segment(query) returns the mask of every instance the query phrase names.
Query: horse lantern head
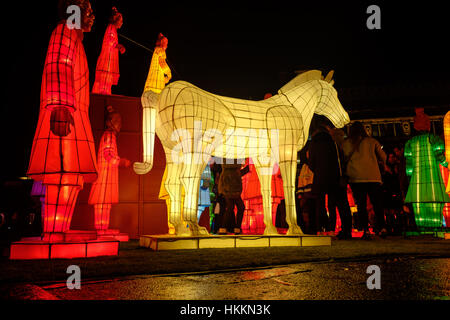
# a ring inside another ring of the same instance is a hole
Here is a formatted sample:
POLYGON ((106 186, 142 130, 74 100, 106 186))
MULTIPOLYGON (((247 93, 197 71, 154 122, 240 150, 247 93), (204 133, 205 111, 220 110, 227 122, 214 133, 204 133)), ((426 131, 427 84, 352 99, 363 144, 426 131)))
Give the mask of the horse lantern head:
POLYGON ((317 107, 315 113, 326 116, 333 124, 337 128, 342 128, 351 121, 348 114, 338 99, 337 92, 333 85, 335 81, 332 79, 334 71, 332 69, 325 78, 320 81, 322 88, 322 94, 317 107))

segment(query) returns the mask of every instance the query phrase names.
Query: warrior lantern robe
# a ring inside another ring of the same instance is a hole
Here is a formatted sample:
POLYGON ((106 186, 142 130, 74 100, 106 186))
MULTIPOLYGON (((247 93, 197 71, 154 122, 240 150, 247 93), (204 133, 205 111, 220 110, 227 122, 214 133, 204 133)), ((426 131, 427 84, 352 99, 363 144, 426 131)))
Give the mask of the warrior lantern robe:
POLYGON ((156 46, 154 51, 151 62, 147 79, 145 85, 144 92, 150 90, 155 91, 153 92, 160 93, 164 89, 166 81, 165 80, 165 75, 171 78, 171 71, 169 67, 166 62, 166 54, 164 49, 158 46, 156 46))
POLYGON ((412 203, 414 208, 416 224, 419 228, 424 227, 438 228, 442 226, 443 208, 445 203, 450 201, 449 195, 445 192, 445 187, 438 164, 440 163, 447 168, 444 151, 444 142, 438 137, 429 133, 423 133, 414 137, 407 142, 405 146, 406 169, 407 175, 411 177, 408 191, 405 199, 405 203, 412 203))
POLYGON ((44 234, 52 239, 51 234, 69 230, 77 196, 82 187, 84 182, 93 182, 97 177, 97 172, 94 142, 88 114, 89 100, 89 78, 88 65, 82 41, 83 34, 81 30, 69 29, 64 21, 57 25, 51 36, 43 71, 40 102, 40 110, 37 129, 34 137, 29 166, 27 174, 33 179, 41 181, 46 187, 45 204, 42 216, 44 234), (51 130, 52 110, 57 110, 55 120, 65 111, 69 112, 74 122, 70 121, 70 133, 65 136, 55 135, 51 130))
POLYGON ((106 30, 103 41, 101 53, 97 62, 95 82, 92 91, 93 93, 106 94, 111 94, 111 86, 118 84, 120 74, 119 71, 119 56, 117 27, 113 24, 109 24, 106 30))
POLYGON ((88 203, 91 204, 111 204, 118 203, 118 196, 119 192, 118 181, 118 170, 120 162, 120 158, 118 155, 116 139, 116 134, 111 130, 106 130, 101 139, 98 151, 98 179, 93 184, 88 203))
POLYGON ((88 65, 82 41, 83 34, 80 30, 70 29, 66 26, 65 22, 61 22, 52 33, 44 66, 41 90, 39 119, 33 143, 28 171, 28 176, 35 180, 42 180, 44 184, 80 184, 80 181, 91 182, 97 178, 97 172, 94 141, 88 114, 89 102, 89 76, 88 65), (53 109, 59 107, 67 108, 72 114, 74 121, 71 131, 67 136, 61 137, 53 134, 50 129, 50 118, 53 109), (79 179, 80 175, 83 179, 79 179))

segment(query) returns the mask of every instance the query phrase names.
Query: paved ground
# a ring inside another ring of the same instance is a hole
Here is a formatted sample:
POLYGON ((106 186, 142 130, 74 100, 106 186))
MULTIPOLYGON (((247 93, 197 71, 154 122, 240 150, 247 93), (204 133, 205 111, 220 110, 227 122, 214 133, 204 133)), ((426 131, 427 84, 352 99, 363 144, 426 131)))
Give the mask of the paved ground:
POLYGON ((121 244, 120 256, 89 259, 25 261, 0 261, 0 299, 201 299, 205 297, 209 299, 420 299, 448 299, 448 276, 450 252, 450 241, 427 236, 407 238, 400 237, 377 238, 371 241, 355 240, 342 241, 334 240, 331 247, 208 249, 155 252, 139 247, 137 241, 121 244), (368 276, 364 270, 370 264, 378 264, 384 271, 384 294, 375 291, 368 293, 365 282, 368 276), (65 287, 67 267, 73 264, 80 266, 84 291, 68 291, 65 287), (405 281, 392 286, 388 283, 394 284, 397 278, 405 281), (356 287, 363 291, 352 290, 356 287))
POLYGON ((193 300, 197 301, 208 300, 450 300, 450 259, 418 259, 409 257, 407 258, 396 258, 392 260, 378 259, 354 262, 324 262, 293 264, 271 268, 202 274, 189 274, 121 277, 104 281, 81 282, 80 290, 68 289, 65 283, 43 286, 44 291, 58 299, 71 300, 193 300), (378 266, 380 276, 378 280, 372 279, 373 271, 368 274, 366 269, 370 266, 378 266), (372 286, 368 287, 368 281, 372 286), (375 286, 377 280, 379 285, 375 286))

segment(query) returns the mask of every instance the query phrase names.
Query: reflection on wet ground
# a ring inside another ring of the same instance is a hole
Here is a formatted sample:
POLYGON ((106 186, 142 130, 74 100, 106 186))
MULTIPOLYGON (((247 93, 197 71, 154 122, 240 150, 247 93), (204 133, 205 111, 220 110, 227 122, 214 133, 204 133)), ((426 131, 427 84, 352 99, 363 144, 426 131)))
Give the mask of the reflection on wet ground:
POLYGON ((68 290, 64 284, 42 287, 48 292, 60 299, 75 300, 111 300, 240 300, 383 300, 450 299, 450 259, 432 259, 392 258, 388 259, 353 262, 334 262, 306 263, 262 269, 203 274, 188 274, 130 277, 100 281, 82 281, 81 290, 68 290), (379 265, 381 273, 381 289, 368 290, 366 282, 369 276, 366 269, 370 265, 379 265))

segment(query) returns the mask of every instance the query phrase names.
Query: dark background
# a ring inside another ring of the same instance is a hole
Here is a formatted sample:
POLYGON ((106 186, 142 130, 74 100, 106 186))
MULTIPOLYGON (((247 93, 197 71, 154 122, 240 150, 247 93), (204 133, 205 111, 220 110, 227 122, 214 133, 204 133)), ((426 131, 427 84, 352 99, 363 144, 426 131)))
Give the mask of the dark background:
MULTIPOLYGON (((392 88, 403 87, 406 97, 415 95, 418 87, 439 88, 449 83, 449 36, 448 11, 443 2, 392 2, 305 1, 237 2, 229 1, 189 2, 158 1, 125 1, 91 0, 96 18, 92 32, 85 35, 84 43, 89 62, 92 87, 95 74, 95 67, 112 5, 117 6, 124 16, 124 25, 118 32, 153 50, 157 34, 161 31, 169 40, 167 55, 174 80, 184 80, 213 93, 240 98, 260 100, 268 92, 273 94, 294 75, 295 70, 321 69, 325 73, 335 69, 335 85, 345 108, 352 109, 364 108, 366 101, 355 103, 348 94, 351 88, 392 88), (367 30, 367 8, 372 3, 381 7, 381 30, 367 30)), ((57 0, 45 1, 14 1, 2 5, 2 45, 1 144, 3 166, 0 175, 6 180, 25 175, 39 111, 39 97, 43 65, 50 35, 57 22, 57 0)), ((120 83, 112 89, 114 94, 140 96, 146 79, 152 53, 122 38, 121 42, 128 50, 120 58, 120 83)))

